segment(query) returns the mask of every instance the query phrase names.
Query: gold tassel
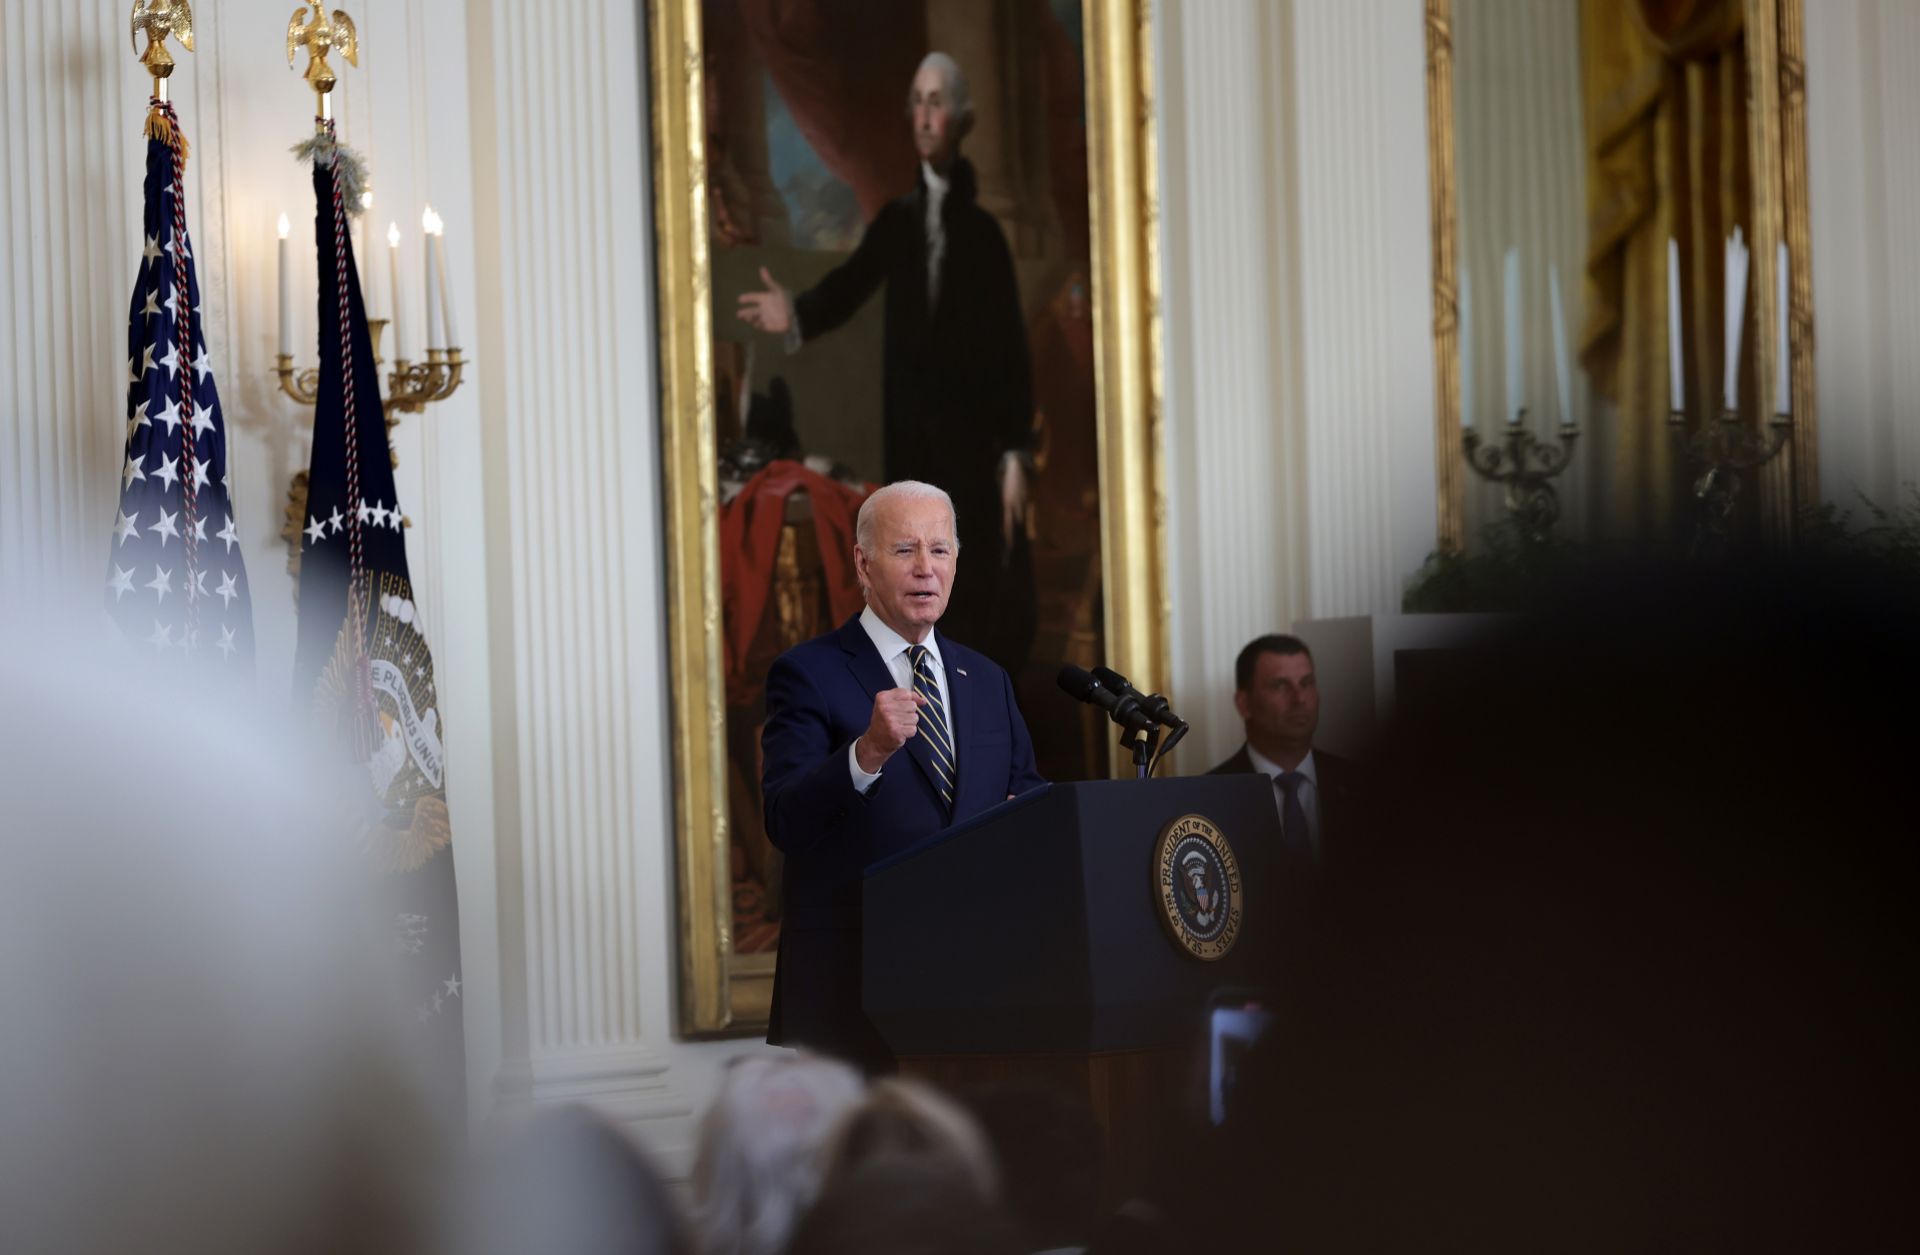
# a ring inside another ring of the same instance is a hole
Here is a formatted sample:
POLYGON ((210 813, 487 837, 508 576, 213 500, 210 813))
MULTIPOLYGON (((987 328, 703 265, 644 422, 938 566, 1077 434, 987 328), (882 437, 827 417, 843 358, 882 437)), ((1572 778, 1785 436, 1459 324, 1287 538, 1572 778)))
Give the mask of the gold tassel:
POLYGON ((185 137, 172 123, 165 113, 158 108, 152 108, 147 115, 144 130, 145 136, 178 150, 183 160, 188 156, 188 146, 185 137))

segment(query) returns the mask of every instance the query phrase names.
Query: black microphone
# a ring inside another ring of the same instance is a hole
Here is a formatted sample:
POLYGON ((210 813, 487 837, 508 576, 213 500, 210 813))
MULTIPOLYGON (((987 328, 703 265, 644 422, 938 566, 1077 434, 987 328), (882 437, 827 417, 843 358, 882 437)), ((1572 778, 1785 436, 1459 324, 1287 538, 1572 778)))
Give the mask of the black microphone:
POLYGON ((1173 713, 1167 700, 1162 696, 1144 694, 1137 690, 1126 677, 1104 666, 1098 666, 1092 669, 1092 677, 1103 687, 1113 692, 1134 698, 1145 713, 1155 722, 1174 729, 1184 728, 1186 723, 1173 713))
POLYGON ((1092 674, 1077 666, 1069 664, 1062 667, 1058 675, 1058 683, 1063 690, 1078 700, 1099 706, 1118 724, 1131 731, 1144 732, 1152 728, 1156 722, 1153 716, 1141 707, 1137 699, 1104 687, 1092 674))

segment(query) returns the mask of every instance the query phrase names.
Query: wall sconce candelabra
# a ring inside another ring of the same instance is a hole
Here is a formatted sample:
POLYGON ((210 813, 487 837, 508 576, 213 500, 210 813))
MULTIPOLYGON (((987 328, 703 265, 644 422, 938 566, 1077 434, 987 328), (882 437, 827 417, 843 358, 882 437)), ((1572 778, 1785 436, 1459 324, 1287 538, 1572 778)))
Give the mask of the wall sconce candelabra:
POLYGON ((1504 506, 1529 541, 1545 542, 1559 519, 1559 499, 1551 481, 1568 467, 1580 431, 1572 421, 1559 424, 1556 444, 1539 439, 1527 428, 1525 409, 1507 426, 1502 443, 1484 442, 1477 431, 1469 428, 1462 435, 1467 464, 1479 477, 1504 486, 1504 506))
MULTIPOLYGON (((429 205, 421 215, 426 280, 424 308, 428 311, 425 360, 410 361, 406 328, 398 316, 402 305, 399 258, 401 235, 396 222, 389 224, 387 296, 394 318, 367 318, 376 366, 386 366, 382 344, 387 328, 393 327, 396 359, 387 375, 383 405, 390 430, 404 413, 422 413, 427 404, 449 398, 461 385, 467 360, 458 344, 454 309, 448 294, 444 248, 444 221, 429 205)), ((278 223, 280 259, 280 343, 275 368, 283 392, 302 405, 313 405, 317 399, 318 368, 297 366, 292 350, 289 220, 283 212, 278 223)), ((364 253, 360 253, 363 298, 371 299, 364 253)), ((371 208, 372 192, 362 194, 362 219, 371 208)))
POLYGON ((1464 275, 1458 299, 1461 353, 1463 447, 1467 465, 1478 477, 1504 486, 1504 507, 1525 538, 1536 543, 1548 541, 1560 516, 1559 499, 1552 482, 1568 468, 1580 433, 1574 420, 1571 361, 1558 267, 1547 267, 1556 396, 1561 418, 1554 443, 1539 438, 1529 429, 1523 369, 1526 337, 1519 250, 1509 247, 1503 261, 1505 394, 1506 428, 1501 442, 1485 441, 1472 425, 1474 412, 1470 341, 1471 288, 1464 275))
MULTIPOLYGON (((1699 507, 1700 525, 1692 541, 1694 550, 1729 540, 1742 479, 1774 460, 1789 444, 1793 426, 1791 413, 1776 412, 1764 428, 1743 418, 1739 411, 1740 362, 1751 255, 1742 231, 1738 227, 1725 244, 1726 316, 1722 407, 1716 419, 1702 423, 1689 437, 1689 416, 1685 409, 1679 252, 1676 240, 1668 242, 1670 402, 1669 429, 1677 442, 1685 441, 1685 459, 1700 470, 1690 488, 1699 507)), ((1777 406, 1791 405, 1787 246, 1783 240, 1776 248, 1776 339, 1774 391, 1777 406)))

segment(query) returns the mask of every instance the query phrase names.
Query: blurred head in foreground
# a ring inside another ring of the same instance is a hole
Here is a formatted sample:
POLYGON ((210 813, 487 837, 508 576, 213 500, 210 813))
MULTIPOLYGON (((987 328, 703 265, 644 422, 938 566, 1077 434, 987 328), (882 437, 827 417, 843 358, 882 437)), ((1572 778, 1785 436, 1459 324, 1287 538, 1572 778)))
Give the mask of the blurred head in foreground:
POLYGON ((0 1240, 10 1255, 50 1252, 377 1252, 422 1250, 432 1239, 445 1144, 418 1101, 419 1075, 396 1034, 362 904, 321 806, 294 773, 300 756, 235 706, 212 706, 190 688, 154 688, 148 671, 106 666, 68 637, 0 640, 0 793, 8 808, 0 858, 0 1240))
POLYGON ((824 1169, 824 1149, 830 1133, 862 1097, 860 1074, 844 1064, 806 1055, 778 1056, 753 1055, 736 1059, 728 1068, 700 1130, 693 1185, 695 1221, 704 1251, 748 1255, 771 1255, 784 1249, 798 1219, 818 1193, 824 1169))

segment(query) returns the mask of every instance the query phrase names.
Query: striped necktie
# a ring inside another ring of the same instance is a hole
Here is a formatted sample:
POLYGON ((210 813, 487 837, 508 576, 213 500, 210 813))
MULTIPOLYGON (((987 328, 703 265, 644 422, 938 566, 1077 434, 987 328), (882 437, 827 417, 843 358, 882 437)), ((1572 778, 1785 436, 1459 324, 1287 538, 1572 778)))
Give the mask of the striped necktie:
POLYGON ((950 724, 933 671, 932 654, 922 645, 910 645, 908 652, 913 675, 913 691, 923 697, 928 703, 921 713, 919 728, 927 741, 938 782, 937 788, 949 811, 953 810, 957 773, 956 758, 950 730, 950 724))

